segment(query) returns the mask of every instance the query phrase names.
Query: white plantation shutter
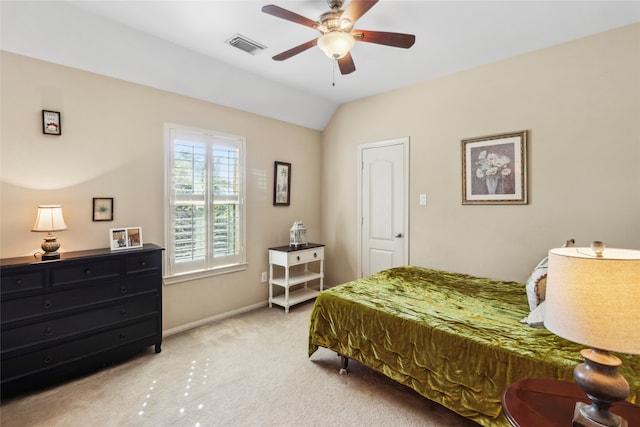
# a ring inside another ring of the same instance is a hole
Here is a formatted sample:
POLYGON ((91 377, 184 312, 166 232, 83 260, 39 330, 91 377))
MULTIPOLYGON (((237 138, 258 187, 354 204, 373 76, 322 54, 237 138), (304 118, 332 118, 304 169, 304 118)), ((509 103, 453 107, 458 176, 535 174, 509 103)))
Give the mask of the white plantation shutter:
POLYGON ((218 269, 244 263, 244 160, 244 138, 167 124, 168 143, 167 170, 167 193, 168 199, 166 241, 166 275, 170 276, 218 269))

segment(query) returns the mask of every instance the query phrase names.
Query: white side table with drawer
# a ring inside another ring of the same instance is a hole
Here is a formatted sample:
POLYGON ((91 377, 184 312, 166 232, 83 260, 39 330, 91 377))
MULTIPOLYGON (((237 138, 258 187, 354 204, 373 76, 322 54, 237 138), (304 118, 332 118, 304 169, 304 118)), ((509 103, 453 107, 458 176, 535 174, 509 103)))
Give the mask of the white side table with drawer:
POLYGON ((289 307, 296 304, 316 297, 323 289, 323 278, 324 244, 309 243, 298 247, 284 246, 269 248, 269 307, 275 304, 285 307, 285 312, 289 313, 289 307), (274 265, 284 267, 284 276, 274 277, 274 265), (273 297, 273 285, 284 287, 284 294, 273 297), (308 282, 319 279, 319 290, 308 287, 308 282), (318 271, 312 271, 308 268, 310 263, 319 263, 318 271), (290 271, 290 267, 304 265, 304 270, 290 271), (293 290, 289 289, 297 285, 303 285, 293 290))

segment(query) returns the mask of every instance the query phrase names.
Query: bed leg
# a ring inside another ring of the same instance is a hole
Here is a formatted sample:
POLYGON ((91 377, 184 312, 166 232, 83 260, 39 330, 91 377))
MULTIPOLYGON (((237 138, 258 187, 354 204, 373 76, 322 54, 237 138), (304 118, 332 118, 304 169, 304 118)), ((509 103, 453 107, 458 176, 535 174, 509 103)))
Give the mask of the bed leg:
POLYGON ((343 355, 342 354, 338 354, 341 359, 341 364, 342 366, 339 372, 340 375, 344 375, 348 374, 348 369, 347 371, 349 359, 343 355))

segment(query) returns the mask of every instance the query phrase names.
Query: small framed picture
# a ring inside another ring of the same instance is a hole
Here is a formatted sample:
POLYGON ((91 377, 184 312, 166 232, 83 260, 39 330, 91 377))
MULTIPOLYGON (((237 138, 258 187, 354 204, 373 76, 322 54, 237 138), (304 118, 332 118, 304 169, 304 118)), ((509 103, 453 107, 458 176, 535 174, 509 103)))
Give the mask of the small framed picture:
POLYGON ((114 204, 114 198, 93 198, 93 221, 113 221, 114 217, 114 210, 113 212, 114 204))
POLYGON ((44 134, 57 135, 61 135, 61 119, 60 112, 46 110, 42 110, 43 132, 44 134))
POLYGON ((512 132, 475 138, 462 139, 462 204, 466 205, 475 204, 527 204, 527 131, 512 132))
POLYGON ((276 161, 274 165, 274 187, 273 206, 289 206, 290 204, 291 169, 291 163, 288 163, 276 161))
POLYGON ((110 247, 112 251, 136 248, 141 248, 143 245, 141 227, 127 227, 125 228, 114 228, 110 229, 110 247))

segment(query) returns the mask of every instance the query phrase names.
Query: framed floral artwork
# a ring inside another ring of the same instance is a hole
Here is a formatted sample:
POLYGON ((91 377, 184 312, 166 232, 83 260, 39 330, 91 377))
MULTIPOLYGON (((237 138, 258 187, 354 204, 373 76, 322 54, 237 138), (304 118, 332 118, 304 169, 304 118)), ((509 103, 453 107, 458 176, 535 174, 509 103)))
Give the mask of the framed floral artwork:
POLYGON ((462 204, 527 204, 527 130, 462 140, 462 204))
POLYGON ((274 166, 274 185, 273 206, 289 206, 290 204, 291 169, 291 163, 275 161, 274 166))

